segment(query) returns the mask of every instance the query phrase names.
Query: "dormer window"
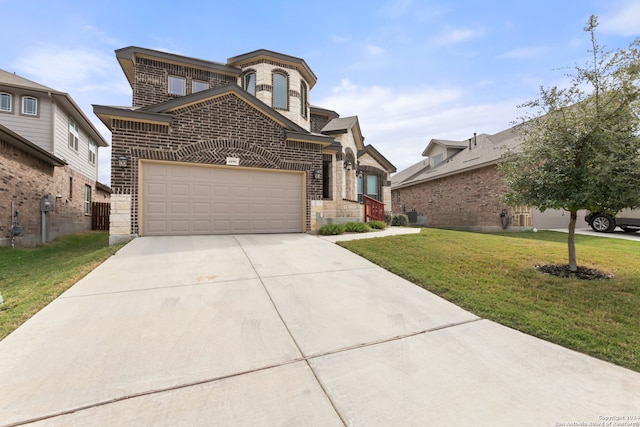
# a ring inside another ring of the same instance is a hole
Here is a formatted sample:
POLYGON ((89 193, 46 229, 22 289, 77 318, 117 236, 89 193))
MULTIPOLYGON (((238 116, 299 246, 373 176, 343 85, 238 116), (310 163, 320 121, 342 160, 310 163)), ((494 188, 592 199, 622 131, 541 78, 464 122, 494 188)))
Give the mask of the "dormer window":
POLYGON ((245 74, 243 83, 243 87, 246 91, 252 95, 256 96, 256 73, 252 72, 245 74))
POLYGON ((279 109, 288 109, 287 96, 288 79, 286 75, 276 72, 272 74, 273 87, 272 104, 274 108, 279 109))
POLYGON ((443 159, 443 154, 442 153, 435 155, 433 158, 433 165, 434 167, 439 164, 442 163, 443 159))
POLYGON ((182 96, 186 95, 186 79, 179 77, 173 76, 169 76, 168 83, 168 91, 170 95, 182 96))

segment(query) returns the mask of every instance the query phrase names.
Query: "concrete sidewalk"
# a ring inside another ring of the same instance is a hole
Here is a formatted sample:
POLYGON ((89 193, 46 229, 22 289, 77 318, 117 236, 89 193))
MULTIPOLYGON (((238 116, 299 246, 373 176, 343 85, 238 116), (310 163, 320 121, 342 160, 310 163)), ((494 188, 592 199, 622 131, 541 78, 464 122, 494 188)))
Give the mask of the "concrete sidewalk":
POLYGON ((480 318, 392 274, 325 239, 305 234, 272 235, 149 237, 135 239, 0 343, 0 425, 61 426, 121 425, 320 426, 427 426, 431 425, 556 426, 562 423, 597 423, 609 416, 640 416, 640 374, 554 345, 480 318))

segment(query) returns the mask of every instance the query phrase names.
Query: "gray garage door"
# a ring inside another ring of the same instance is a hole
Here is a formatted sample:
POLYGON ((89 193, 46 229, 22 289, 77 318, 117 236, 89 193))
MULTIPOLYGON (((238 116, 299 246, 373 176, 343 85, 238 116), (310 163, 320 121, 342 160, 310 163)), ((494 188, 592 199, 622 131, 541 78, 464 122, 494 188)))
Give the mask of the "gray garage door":
POLYGON ((302 232, 303 209, 302 174, 261 170, 194 166, 179 164, 144 163, 142 170, 141 235, 183 235, 302 232))

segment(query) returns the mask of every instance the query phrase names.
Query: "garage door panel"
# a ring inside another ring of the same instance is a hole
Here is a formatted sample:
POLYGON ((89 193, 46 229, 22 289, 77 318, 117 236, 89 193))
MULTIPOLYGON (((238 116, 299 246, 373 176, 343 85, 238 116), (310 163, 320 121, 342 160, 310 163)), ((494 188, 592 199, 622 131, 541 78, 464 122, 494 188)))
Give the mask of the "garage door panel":
POLYGON ((265 170, 249 170, 153 163, 143 165, 142 221, 142 231, 143 235, 257 233, 280 232, 302 232, 303 205, 302 200, 302 174, 277 172, 265 170))

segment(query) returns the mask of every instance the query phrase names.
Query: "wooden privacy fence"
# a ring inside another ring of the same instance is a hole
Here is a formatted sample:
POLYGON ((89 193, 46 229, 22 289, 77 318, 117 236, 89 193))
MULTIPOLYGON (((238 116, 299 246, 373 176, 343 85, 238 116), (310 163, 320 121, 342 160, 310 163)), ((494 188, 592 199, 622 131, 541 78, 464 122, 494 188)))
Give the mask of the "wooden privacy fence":
POLYGON ((92 202, 92 207, 91 211, 92 219, 92 230, 101 230, 108 231, 109 229, 110 203, 92 202))

